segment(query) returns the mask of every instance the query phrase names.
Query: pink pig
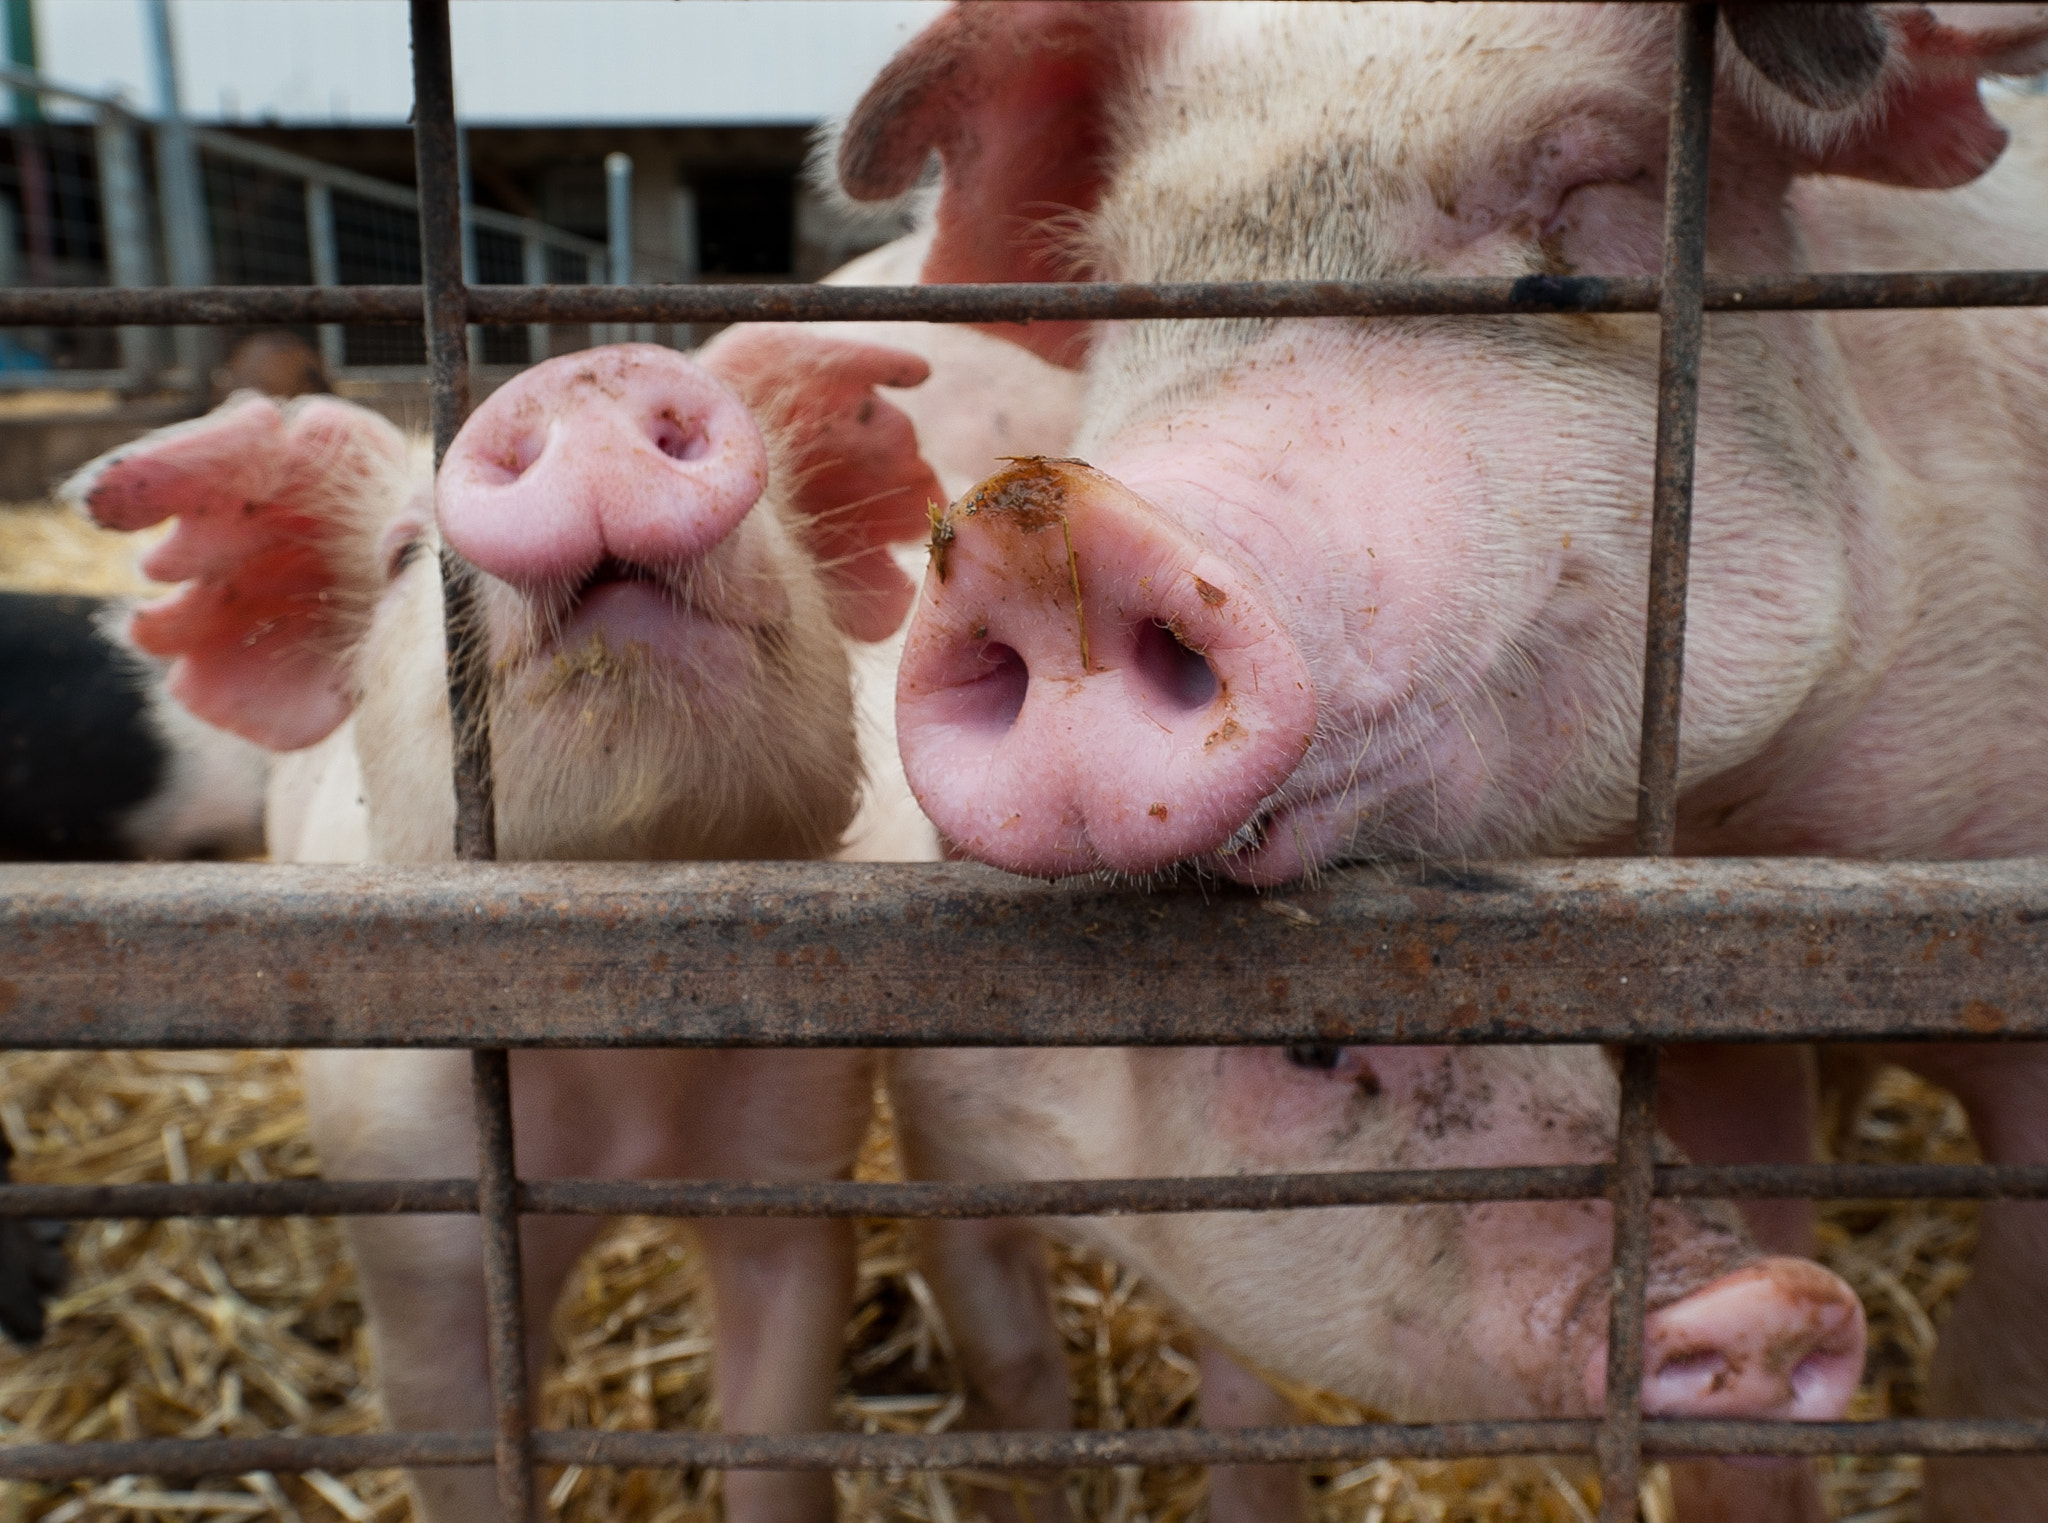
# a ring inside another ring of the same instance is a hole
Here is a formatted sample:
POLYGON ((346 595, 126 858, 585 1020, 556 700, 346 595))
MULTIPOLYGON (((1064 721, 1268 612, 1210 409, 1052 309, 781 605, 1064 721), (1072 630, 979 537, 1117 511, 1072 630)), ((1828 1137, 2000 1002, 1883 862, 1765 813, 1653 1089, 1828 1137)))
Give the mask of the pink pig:
MULTIPOLYGON (((556 359, 513 380, 479 408, 454 442, 436 486, 423 447, 363 408, 325 397, 285 405, 243 395, 200 421, 160 432, 87 468, 69 490, 102 524, 131 529, 178 518, 147 570, 183 588, 133 617, 133 642, 174 662, 170 692, 201 716, 279 752, 268 823, 274 856, 301 861, 439 862, 451 858, 453 812, 438 552, 446 544, 477 569, 484 608, 501 856, 528 860, 815 856, 839 850, 863 791, 847 634, 872 640, 895 629, 913 592, 886 544, 923 528, 936 488, 906 421, 873 390, 924 378, 915 355, 843 341, 807 346, 796 388, 755 396, 753 415, 713 372, 655 346, 619 346, 556 359)), ((524 1175, 821 1179, 847 1173, 871 1114, 872 1062, 862 1052, 704 1052, 519 1051, 512 1058, 518 1163, 524 1175)), ((701 1222, 719 1318, 716 1381, 725 1424, 737 1432, 828 1427, 854 1267, 851 1228, 831 1221, 701 1222)), ((480 1234, 469 1218, 350 1218, 390 1419, 399 1427, 488 1427, 480 1234)), ((447 1177, 475 1170, 467 1055, 458 1052, 372 1050, 308 1052, 301 1071, 323 1166, 335 1177, 447 1177)), ((529 1354, 539 1369, 552 1303, 597 1220, 541 1216, 523 1222, 529 1354)), ((828 1519, 830 1476, 746 1471, 727 1478, 727 1509, 735 1520, 828 1519)), ((490 1471, 445 1468, 413 1476, 421 1516, 442 1523, 497 1516, 490 1471)), ((860 838, 869 855, 920 854, 929 835, 871 808, 860 838)))
MULTIPOLYGON (((1082 376, 1082 425, 1061 456, 1008 464, 945 514, 899 676, 899 732, 910 786, 957 851, 1024 873, 1200 871, 1272 886, 1342 861, 1612 850, 1633 814, 1654 407, 1655 325, 1635 317, 1042 324, 994 331, 1082 376)), ((837 163, 855 198, 898 196, 940 159, 925 280, 1367 278, 1657 272, 1674 12, 1658 6, 1098 6, 965 5, 940 18, 884 71, 845 126, 837 163)), ((1686 668, 1681 849, 1693 852, 1987 857, 2048 847, 2041 673, 2048 668, 2048 552, 2034 529, 2048 393, 2038 312, 1718 314, 1707 321, 1686 668)), ((1718 272, 2038 265, 2048 124, 2032 101, 1987 110, 1978 77, 2048 63, 2048 17, 2039 6, 1727 7, 1715 115, 1708 266, 1718 272)), ((1976 1274, 1946 1330, 1936 1376, 1944 1412, 2034 1414, 2048 1401, 2048 1207, 1990 1204, 1976 1274)), ((1807 1065, 1798 1053, 1678 1051, 1664 1117, 1703 1159, 1799 1157, 1809 1144, 1807 1065)), ((1990 1158, 2048 1161, 2040 1049, 1933 1047, 1895 1055, 1957 1089, 1990 1158)), ((1928 1462, 1931 1518, 2048 1519, 2048 1467, 2038 1460, 1928 1462)), ((1798 1246, 1803 1210, 1754 1212, 1771 1241, 1798 1246)))

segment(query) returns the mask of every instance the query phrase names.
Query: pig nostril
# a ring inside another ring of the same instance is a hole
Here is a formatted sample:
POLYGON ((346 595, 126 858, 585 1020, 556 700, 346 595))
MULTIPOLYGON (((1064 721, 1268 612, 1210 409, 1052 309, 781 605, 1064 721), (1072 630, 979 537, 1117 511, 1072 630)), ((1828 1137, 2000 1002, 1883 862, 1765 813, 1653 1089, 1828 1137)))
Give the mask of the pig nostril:
POLYGON ((691 461, 703 457, 709 450, 708 436, 701 422, 693 420, 687 427, 670 414, 663 414, 653 419, 650 431, 651 440, 663 454, 678 461, 691 461))
POLYGON ((1205 655, 1187 646, 1169 626, 1155 620, 1138 625, 1134 633, 1133 669, 1160 696, 1182 711, 1200 710, 1214 701, 1221 685, 1205 655))
POLYGON ((987 643, 976 653, 979 673, 959 691, 964 704, 961 717, 976 725, 997 732, 1008 732, 1023 708, 1029 684, 1029 672, 1023 657, 1014 649, 1001 643, 987 643))
POLYGON ((1673 1387, 1681 1387, 1688 1395, 1696 1395, 1711 1391, 1727 1370, 1728 1362, 1724 1355, 1713 1349, 1699 1349, 1673 1355, 1658 1362, 1654 1377, 1656 1382, 1668 1391, 1673 1387))

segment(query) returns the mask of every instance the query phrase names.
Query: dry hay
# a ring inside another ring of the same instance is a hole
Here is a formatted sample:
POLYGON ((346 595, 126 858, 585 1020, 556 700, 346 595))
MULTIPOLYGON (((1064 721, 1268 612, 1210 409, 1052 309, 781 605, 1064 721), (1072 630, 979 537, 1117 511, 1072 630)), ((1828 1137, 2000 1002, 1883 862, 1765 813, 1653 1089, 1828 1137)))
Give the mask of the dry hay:
MULTIPOLYGON (((0 1434, 12 1440, 362 1432, 377 1427, 359 1299, 336 1226, 323 1220, 86 1223, 72 1237, 75 1276, 38 1350, 0 1352, 0 1434)), ((0 1116, 24 1179, 56 1182, 295 1177, 316 1171, 290 1059, 270 1053, 13 1054, 0 1058, 0 1116)), ((628 1429, 709 1425, 711 1326, 700 1261, 683 1225, 635 1219, 617 1223, 595 1244, 566 1289, 556 1318, 557 1358, 542 1395, 544 1423, 628 1429)), ((1839 1204, 1824 1211, 1823 1255, 1860 1290, 1871 1316, 1873 1354, 1856 1416, 1917 1413, 1934 1331, 1965 1272, 1975 1217, 1967 1203, 1927 1203, 1889 1209, 1839 1204)), ((1194 1420, 1199 1386, 1189 1333, 1128 1272, 1079 1251, 1055 1251, 1056 1317, 1067 1339, 1079 1422, 1133 1428, 1194 1420)), ((946 1331, 893 1223, 861 1225, 860 1287, 837 1408, 842 1426, 878 1431, 943 1431, 962 1410, 946 1331)), ((1597 1488, 1579 1461, 1378 1462, 1321 1471, 1311 1482, 1315 1523, 1586 1523, 1597 1507, 1597 1488)), ((274 1515, 288 1523, 404 1523, 410 1507, 395 1471, 348 1475, 216 1477, 177 1491, 149 1480, 4 1488, 4 1521, 274 1515)), ((564 1522, 707 1523, 718 1516, 716 1475, 576 1469, 542 1479, 564 1522)), ((1844 1133, 1840 1155, 1856 1161, 1972 1157, 1955 1104, 1900 1072, 1887 1069, 1844 1133)), ((1198 1470, 1088 1472, 1070 1482, 1081 1516, 1127 1523, 1174 1523, 1202 1515, 1205 1486, 1198 1470)), ((852 1520, 969 1520, 988 1477, 841 1476, 842 1513, 852 1520)), ((1913 1461, 1835 1461, 1825 1475, 1838 1516, 1862 1523, 1911 1523, 1919 1478, 1913 1461)), ((1340 1422, 1366 1415, 1333 1397, 1294 1392, 1308 1418, 1340 1422)), ((1644 1497, 1648 1523, 1670 1517, 1653 1471, 1644 1497)), ((887 1147, 880 1133, 861 1172, 887 1173, 887 1147)))
POLYGON ((102 596, 133 595, 165 590, 143 578, 137 564, 144 550, 163 536, 167 528, 130 534, 99 529, 75 511, 38 505, 0 505, 0 590, 83 593, 102 596))

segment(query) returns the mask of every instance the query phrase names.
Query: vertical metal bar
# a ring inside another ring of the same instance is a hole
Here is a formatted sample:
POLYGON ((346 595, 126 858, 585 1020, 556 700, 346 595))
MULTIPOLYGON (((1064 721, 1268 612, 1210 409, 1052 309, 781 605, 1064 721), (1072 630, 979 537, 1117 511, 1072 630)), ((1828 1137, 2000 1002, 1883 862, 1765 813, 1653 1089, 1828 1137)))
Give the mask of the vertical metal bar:
POLYGON ((505 1523, 527 1523, 536 1516, 531 1426, 524 1333, 523 1285, 516 1204, 516 1179, 508 1053, 501 1048, 474 1052, 472 1070, 479 1153, 478 1207, 483 1235, 490 1371, 496 1427, 496 1454, 501 1512, 505 1523))
POLYGON ((1610 1189, 1615 1236, 1610 1286, 1610 1319, 1606 1368, 1606 1414, 1595 1444, 1602 1485, 1602 1523, 1636 1523, 1641 1455, 1641 1400, 1655 1154, 1658 1047, 1630 1046, 1623 1053, 1615 1168, 1610 1189))
MULTIPOLYGON (((632 229, 633 160, 624 152, 611 152, 605 158, 607 221, 607 279, 611 285, 631 285, 634 279, 632 229)), ((593 330, 593 342, 625 342, 636 336, 633 324, 604 325, 602 338, 593 330)))
MULTIPOLYGON (((420 209, 422 278, 430 380, 430 417, 437 466, 469 410, 469 360, 466 337, 467 296, 463 276, 460 187, 446 0, 412 0, 416 154, 420 209)), ((456 855, 462 860, 489 860, 495 853, 493 793, 487 702, 488 677, 471 570, 446 548, 442 556, 456 802, 456 855)))
MULTIPOLYGON (((182 287, 209 285, 213 279, 211 237, 197 148, 182 112, 168 0, 149 0, 150 36, 161 114, 155 129, 156 163, 168 283, 182 287)), ((175 331, 174 341, 179 363, 187 371, 187 385, 197 394, 205 394, 217 345, 212 329, 182 326, 175 331)))
MULTIPOLYGON (((134 124, 126 114, 111 105, 103 105, 96 114, 95 139, 102 221, 111 283, 117 287, 145 287, 154 282, 145 196, 134 124)), ((123 366, 130 388, 144 387, 156 372, 158 350, 153 329, 132 326, 120 328, 118 339, 123 366)))
POLYGON ((1636 845, 1642 855, 1669 855, 1674 848, 1684 630, 1698 397, 1710 122, 1716 6, 1696 3, 1681 11, 1667 161, 1666 210, 1660 309, 1660 360, 1636 845))
MULTIPOLYGON (((304 199, 312 277, 316 286, 331 287, 340 285, 338 250, 331 187, 323 181, 308 179, 305 184, 304 199)), ((318 331, 318 342, 323 363, 331 378, 337 374, 346 362, 344 331, 340 324, 321 324, 318 331)))
MULTIPOLYGON (((470 212, 474 199, 467 129, 457 126, 456 137, 461 233, 462 277, 465 285, 474 285, 479 277, 475 227, 470 212)), ((465 330, 469 356, 472 364, 482 362, 484 352, 481 326, 469 325, 465 330)))
MULTIPOLYGON (((459 136, 456 128, 448 0, 410 0, 415 99, 414 114, 425 324, 430 373, 430 409, 437 468, 469 408, 469 360, 459 136)), ((487 1341, 496 1433, 496 1463, 502 1523, 527 1523, 536 1516, 532 1435, 525 1346, 509 1062, 505 1051, 488 1049, 473 1054, 472 1068, 479 1155, 479 1213, 483 1237, 487 1341)), ((490 860, 495 852, 486 669, 475 584, 469 568, 444 546, 442 566, 456 801, 455 852, 462 860, 490 860)))
MULTIPOLYGON (((549 283, 547 248, 537 237, 528 236, 522 239, 522 280, 528 286, 545 285, 549 283)), ((545 324, 529 324, 527 330, 529 363, 539 363, 549 358, 551 351, 550 328, 545 324)))
MULTIPOLYGON (((1667 158, 1651 552, 1649 566, 1636 850, 1645 855, 1670 855, 1675 845, 1683 650, 1703 315, 1702 306, 1717 5, 1705 3, 1683 7, 1676 30, 1667 158)), ((1602 1523, 1636 1523, 1641 1462, 1641 1399, 1651 1230, 1659 1050, 1653 1046, 1632 1046, 1623 1052, 1612 1199, 1613 1241, 1605 1415, 1596 1446, 1602 1482, 1602 1523)))

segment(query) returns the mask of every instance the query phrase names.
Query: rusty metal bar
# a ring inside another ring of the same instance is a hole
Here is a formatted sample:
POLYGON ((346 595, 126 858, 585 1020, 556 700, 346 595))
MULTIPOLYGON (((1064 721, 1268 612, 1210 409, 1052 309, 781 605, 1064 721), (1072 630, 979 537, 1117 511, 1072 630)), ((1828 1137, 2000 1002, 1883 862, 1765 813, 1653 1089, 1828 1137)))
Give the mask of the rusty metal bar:
POLYGON ((488 1361, 495 1420, 495 1461, 503 1523, 523 1523, 536 1516, 535 1463, 529 1394, 509 1061, 508 1053, 502 1047, 473 1053, 473 1091, 478 1130, 479 1175, 476 1195, 483 1233, 488 1361))
MULTIPOLYGON (((463 272, 459 151, 446 0, 412 0, 411 13, 415 100, 413 121, 418 184, 423 306, 428 357, 431 430, 437 466, 470 410, 467 295, 463 272)), ((487 701, 488 685, 473 572, 451 549, 442 548, 441 567, 453 748, 456 856, 463 861, 488 861, 495 855, 493 789, 487 701)))
MULTIPOLYGON (((944 322, 1648 313, 1658 309, 1659 283, 1655 278, 1533 275, 1342 282, 1277 281, 1161 284, 1073 283, 869 287, 784 284, 478 287, 467 292, 467 315, 477 323, 682 322, 904 320, 944 322)), ((0 326, 53 326, 315 324, 398 325, 422 321, 422 292, 419 286, 241 286, 177 288, 11 288, 0 292, 0 326)), ((1705 310, 1848 310, 2048 306, 2048 271, 2005 270, 1712 276, 1704 283, 1705 310)))
POLYGON ((1474 863, 1458 874, 1351 868, 1280 896, 1196 886, 1136 896, 1094 883, 1033 884, 969 864, 717 863, 629 864, 513 863, 394 867, 199 864, 0 865, 0 1046, 27 1048, 386 1046, 991 1046, 1703 1040, 1937 1040, 2048 1037, 2048 871, 2039 859, 1913 865, 1804 859, 1664 861, 1602 859, 1474 863))
POLYGON ((1596 1444, 1603 1496, 1602 1523, 1635 1523, 1642 1448, 1641 1389, 1643 1374, 1656 1125, 1657 1046, 1637 1045, 1623 1051, 1615 1168, 1610 1176, 1609 1197, 1612 1203, 1613 1238, 1605 1409, 1596 1444))
MULTIPOLYGON (((437 469, 470 409, 467 295, 464 272, 460 159, 447 0, 412 0, 410 11, 415 96, 413 121, 418 180, 422 283, 434 457, 437 469)), ((527 1523, 536 1513, 509 1058, 504 1048, 484 1048, 471 1056, 479 1167, 475 1199, 482 1232, 488 1366, 495 1421, 494 1454, 502 1523, 527 1523)), ((488 862, 495 857, 495 825, 486 661, 476 580, 462 558, 444 545, 440 558, 452 741, 455 856, 464 862, 488 862)))
MULTIPOLYGON (((1635 849, 1646 856, 1670 856, 1675 845, 1683 652, 1701 348, 1715 39, 1719 22, 1717 4, 1685 5, 1677 15, 1667 148, 1656 426, 1635 849)), ((1596 1451, 1601 1478, 1603 1523, 1635 1523, 1643 1452, 1641 1399, 1654 1183, 1659 1048, 1634 1044, 1623 1051, 1614 1171, 1610 1183, 1613 1235, 1605 1405, 1596 1451)))
MULTIPOLYGON (((738 1181, 566 1179, 520 1181, 514 1197, 522 1214, 699 1217, 790 1217, 958 1219, 1314 1209, 1433 1202, 1593 1199, 1608 1195, 1611 1179, 1607 1164, 1275 1175, 973 1183, 916 1181, 765 1184, 738 1181)), ((475 1179, 319 1180, 0 1186, 0 1219, 144 1219, 476 1213, 475 1179)), ((1657 1166, 1652 1193, 1659 1199, 2048 1199, 2048 1165, 1916 1165, 1753 1164, 1657 1166)))
POLYGON ((1716 6, 1691 5, 1680 13, 1667 160, 1657 408, 1636 850, 1647 855, 1668 855, 1674 850, 1685 613, 1703 322, 1702 293, 1705 254, 1716 6))
MULTIPOLYGON (((952 1432, 936 1435, 829 1433, 769 1436, 680 1431, 538 1430, 534 1447, 538 1462, 640 1468, 895 1470, 1030 1470, 1138 1465, 1353 1462, 1370 1458, 1451 1458, 1592 1452, 1596 1431, 1594 1421, 1566 1419, 1219 1429, 1186 1428, 1045 1432, 952 1432)), ((492 1433, 479 1429, 344 1436, 279 1435, 257 1438, 29 1443, 0 1446, 0 1479, 45 1481, 136 1474, 177 1478, 241 1472, 487 1465, 493 1461, 492 1433)), ((1658 1457, 1728 1453, 1802 1455, 1903 1453, 2009 1455, 2048 1454, 2048 1421, 2003 1419, 1914 1419, 1829 1423, 1654 1419, 1643 1422, 1645 1451, 1658 1457)))

